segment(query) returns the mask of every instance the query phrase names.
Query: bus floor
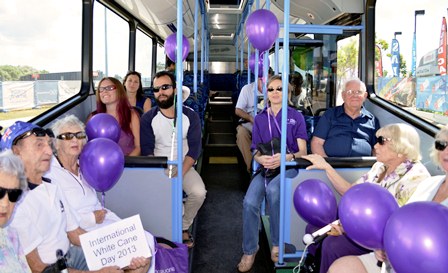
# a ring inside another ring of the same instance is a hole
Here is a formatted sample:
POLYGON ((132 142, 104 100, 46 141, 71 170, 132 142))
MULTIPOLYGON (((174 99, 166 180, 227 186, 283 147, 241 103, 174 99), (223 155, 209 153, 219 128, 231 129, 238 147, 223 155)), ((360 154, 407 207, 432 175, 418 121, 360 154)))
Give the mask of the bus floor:
MULTIPOLYGON (((229 273, 238 272, 237 266, 242 255, 242 206, 243 200, 248 184, 250 178, 238 164, 224 164, 208 164, 202 166, 202 176, 207 189, 207 197, 203 205, 198 214, 195 224, 195 246, 192 253, 192 263, 190 267, 192 273, 229 273)), ((263 230, 260 233, 260 249, 256 257, 255 264, 250 272, 263 273, 273 272, 274 265, 270 260, 270 253, 267 239, 263 230)))

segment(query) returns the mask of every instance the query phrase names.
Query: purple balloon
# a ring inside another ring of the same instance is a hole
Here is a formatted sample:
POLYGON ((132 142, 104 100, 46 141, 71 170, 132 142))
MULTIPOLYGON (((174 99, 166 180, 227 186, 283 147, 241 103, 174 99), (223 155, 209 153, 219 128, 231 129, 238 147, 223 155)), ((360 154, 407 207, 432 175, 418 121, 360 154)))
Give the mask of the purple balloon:
POLYGON ((295 190, 293 200, 296 211, 306 222, 320 228, 336 220, 337 218, 337 203, 334 194, 328 185, 322 181, 317 179, 308 179, 298 185, 295 190))
POLYGON ((260 9, 251 13, 248 18, 246 24, 246 33, 250 42, 251 42, 254 47, 263 52, 271 48, 278 36, 279 32, 279 25, 278 21, 276 17, 271 11, 264 9, 260 9))
POLYGON ((448 268, 448 235, 447 231, 448 223, 448 208, 437 203, 433 202, 417 202, 403 206, 393 213, 387 222, 384 233, 384 247, 388 258, 392 266, 397 273, 417 273, 425 272, 438 273, 447 272, 448 268))
MULTIPOLYGON (((176 62, 177 42, 176 32, 167 37, 164 44, 166 55, 174 62, 176 62)), ((187 38, 183 35, 182 36, 182 61, 185 61, 189 53, 189 50, 190 46, 187 38)))
POLYGON ((121 176, 124 168, 124 155, 119 145, 110 139, 104 138, 96 138, 96 139, 89 141, 84 147, 81 153, 79 161, 81 173, 89 185, 91 185, 96 191, 103 192, 107 191, 114 186, 121 176))
POLYGON ((351 187, 342 197, 339 206, 339 215, 340 221, 348 237, 357 243, 366 248, 374 250, 377 249, 383 249, 383 236, 386 223, 392 213, 398 209, 398 204, 393 195, 384 188, 376 184, 370 183, 362 183, 351 187))
POLYGON ((121 129, 118 122, 112 115, 104 113, 98 113, 92 117, 86 125, 86 132, 89 141, 98 138, 107 138, 117 143, 118 143, 121 133, 121 129))
MULTIPOLYGON (((261 54, 259 55, 258 64, 258 77, 262 77, 263 75, 263 54, 261 54)), ((251 71, 255 73, 255 53, 252 53, 249 57, 249 67, 251 71)), ((267 64, 269 68, 270 63, 268 58, 267 60, 267 64)))

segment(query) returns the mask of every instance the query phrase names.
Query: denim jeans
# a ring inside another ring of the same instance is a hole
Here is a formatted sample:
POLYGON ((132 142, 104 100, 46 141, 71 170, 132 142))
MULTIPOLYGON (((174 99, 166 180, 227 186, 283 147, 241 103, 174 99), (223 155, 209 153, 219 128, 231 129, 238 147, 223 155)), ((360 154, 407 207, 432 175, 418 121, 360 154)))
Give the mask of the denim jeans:
POLYGON ((79 246, 71 246, 68 251, 67 260, 67 266, 74 269, 81 270, 89 270, 86 262, 82 248, 79 246))
MULTIPOLYGON (((263 199, 266 195, 268 205, 267 207, 267 211, 269 215, 270 231, 271 240, 273 246, 278 246, 279 242, 279 232, 280 188, 280 174, 270 180, 266 179, 267 186, 265 186, 265 178, 259 172, 252 180, 246 193, 243 203, 243 253, 247 255, 252 255, 257 251, 259 238, 260 216, 260 210, 263 199)), ((286 170, 286 177, 292 177, 297 174, 297 170, 293 169, 286 170)))

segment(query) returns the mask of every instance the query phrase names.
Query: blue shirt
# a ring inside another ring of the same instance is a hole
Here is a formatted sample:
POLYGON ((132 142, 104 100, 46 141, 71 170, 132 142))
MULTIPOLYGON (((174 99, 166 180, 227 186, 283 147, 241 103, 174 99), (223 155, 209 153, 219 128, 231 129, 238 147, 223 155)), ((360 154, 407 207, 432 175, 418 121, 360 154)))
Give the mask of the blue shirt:
MULTIPOLYGON (((303 115, 295 109, 288 107, 287 110, 287 134, 286 141, 287 147, 291 153, 295 153, 299 151, 299 148, 297 142, 297 138, 308 140, 305 121, 303 115)), ((272 115, 269 115, 271 126, 272 136, 269 129, 268 114, 266 107, 262 112, 255 117, 252 135, 252 144, 251 148, 255 150, 259 143, 265 143, 269 142, 272 138, 276 137, 280 138, 280 132, 276 125, 272 115)), ((275 118, 279 126, 281 126, 282 109, 277 114, 275 118)))
POLYGON ((346 114, 342 105, 326 110, 323 116, 320 118, 313 135, 325 140, 324 147, 325 153, 330 157, 344 157, 367 156, 372 155, 372 150, 376 142, 375 132, 379 129, 379 122, 377 118, 363 107, 360 116, 354 119, 346 114))

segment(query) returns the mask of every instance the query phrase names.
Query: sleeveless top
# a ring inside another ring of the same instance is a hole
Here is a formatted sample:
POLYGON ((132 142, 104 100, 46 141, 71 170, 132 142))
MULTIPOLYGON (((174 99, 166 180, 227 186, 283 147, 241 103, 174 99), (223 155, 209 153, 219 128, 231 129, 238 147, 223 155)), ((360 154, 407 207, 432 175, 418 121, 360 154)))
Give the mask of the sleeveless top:
POLYGON ((125 156, 129 155, 134 149, 135 147, 134 141, 134 137, 132 133, 126 133, 125 131, 121 130, 120 137, 118 143, 122 150, 125 156))

